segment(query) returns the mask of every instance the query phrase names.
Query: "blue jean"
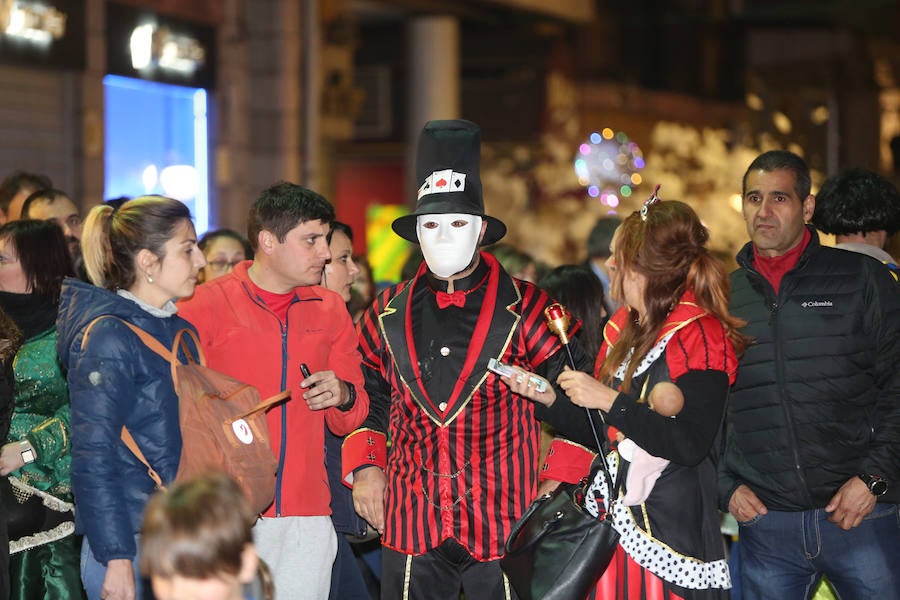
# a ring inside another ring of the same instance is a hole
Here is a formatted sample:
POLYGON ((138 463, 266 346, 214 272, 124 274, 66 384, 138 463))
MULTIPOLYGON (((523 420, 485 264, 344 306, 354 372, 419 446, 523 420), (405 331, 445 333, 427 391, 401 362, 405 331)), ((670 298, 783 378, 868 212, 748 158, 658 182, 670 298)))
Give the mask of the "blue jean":
POLYGON ((858 527, 845 531, 827 521, 829 514, 820 509, 797 512, 779 512, 770 510, 768 514, 740 524, 741 580, 743 595, 754 600, 802 600, 810 597, 822 575, 827 575, 842 600, 900 600, 900 516, 897 504, 879 503, 858 527))
MULTIPOLYGON (((95 559, 90 549, 88 538, 85 537, 82 544, 81 561, 81 578, 89 600, 99 600, 106 572, 106 566, 95 559)), ((142 598, 152 598, 152 594, 148 580, 139 576, 139 554, 133 560, 133 566, 136 577, 136 600, 142 600, 142 598)), ((135 539, 136 548, 139 548, 140 537, 136 534, 135 539)))

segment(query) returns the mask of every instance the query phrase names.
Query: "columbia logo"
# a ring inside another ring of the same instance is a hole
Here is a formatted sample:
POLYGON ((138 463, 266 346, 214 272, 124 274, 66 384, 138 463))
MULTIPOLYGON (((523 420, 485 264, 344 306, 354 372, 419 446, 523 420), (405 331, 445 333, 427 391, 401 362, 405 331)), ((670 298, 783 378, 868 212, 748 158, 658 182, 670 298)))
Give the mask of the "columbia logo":
POLYGON ((826 307, 832 307, 833 305, 832 301, 828 300, 819 301, 818 299, 813 301, 806 301, 800 304, 803 308, 826 307))

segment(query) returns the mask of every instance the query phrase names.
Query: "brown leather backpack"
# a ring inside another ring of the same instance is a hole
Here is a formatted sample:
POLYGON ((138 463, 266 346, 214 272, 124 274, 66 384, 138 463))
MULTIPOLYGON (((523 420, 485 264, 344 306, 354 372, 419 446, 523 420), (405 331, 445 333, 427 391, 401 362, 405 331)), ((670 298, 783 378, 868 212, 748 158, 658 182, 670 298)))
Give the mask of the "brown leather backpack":
MULTIPOLYGON (((240 485, 255 512, 260 514, 272 503, 275 493, 277 462, 272 451, 265 410, 290 397, 290 391, 285 391, 262 402, 255 387, 208 367, 196 334, 192 330, 184 329, 176 333, 171 351, 141 328, 119 319, 134 332, 147 347, 170 363, 173 383, 179 399, 179 410, 182 439, 182 449, 176 481, 185 480, 205 471, 221 471, 229 475, 240 485), (192 339, 198 357, 193 357, 185 337, 192 339), (178 358, 179 348, 189 360, 183 364, 178 358)), ((139 460, 147 466, 149 475, 160 489, 164 489, 161 479, 146 459, 126 427, 122 427, 121 438, 139 460)), ((97 321, 111 315, 104 315, 93 320, 86 329, 82 343, 83 347, 89 331, 97 321)))

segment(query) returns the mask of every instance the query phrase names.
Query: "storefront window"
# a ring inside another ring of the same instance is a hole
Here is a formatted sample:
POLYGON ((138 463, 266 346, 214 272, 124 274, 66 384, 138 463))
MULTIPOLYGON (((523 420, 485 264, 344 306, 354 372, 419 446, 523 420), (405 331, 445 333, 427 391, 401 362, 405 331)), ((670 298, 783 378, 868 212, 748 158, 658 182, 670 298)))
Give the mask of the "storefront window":
POLYGON ((207 94, 205 90, 112 75, 104 77, 105 105, 105 198, 132 197, 147 194, 162 194, 182 201, 190 208, 198 235, 207 230, 209 221, 209 190, 207 122, 207 94))

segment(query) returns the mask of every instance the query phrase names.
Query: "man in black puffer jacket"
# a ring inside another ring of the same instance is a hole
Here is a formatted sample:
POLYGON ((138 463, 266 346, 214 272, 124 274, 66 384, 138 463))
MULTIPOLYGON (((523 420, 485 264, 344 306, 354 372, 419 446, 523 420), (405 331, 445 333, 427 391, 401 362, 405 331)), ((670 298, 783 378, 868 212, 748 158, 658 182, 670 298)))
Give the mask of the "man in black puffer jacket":
POLYGON ((737 256, 740 268, 732 274, 731 314, 748 321, 742 332, 754 339, 741 359, 728 407, 726 449, 719 468, 720 503, 740 522, 741 584, 745 596, 755 600, 805 598, 824 573, 843 598, 900 598, 900 389, 900 289, 886 267, 866 255, 820 246, 815 230, 805 224, 812 216, 816 200, 810 193, 810 172, 801 158, 787 151, 771 151, 756 157, 744 176, 742 211, 751 240, 737 256))

